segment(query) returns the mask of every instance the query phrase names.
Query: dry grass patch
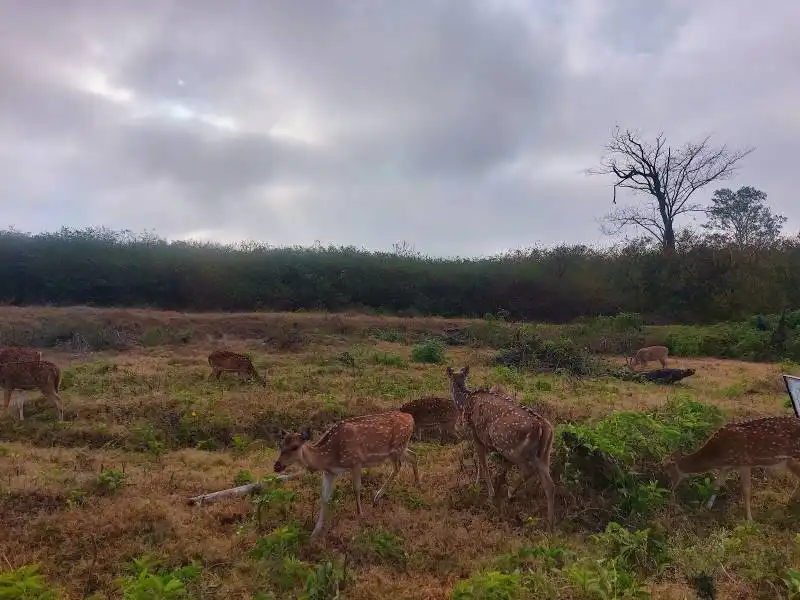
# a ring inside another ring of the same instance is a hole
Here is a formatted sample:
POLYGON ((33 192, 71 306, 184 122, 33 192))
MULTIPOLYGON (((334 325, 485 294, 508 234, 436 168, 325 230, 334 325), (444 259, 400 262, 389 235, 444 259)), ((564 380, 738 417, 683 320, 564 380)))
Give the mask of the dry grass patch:
MULTIPOLYGON (((786 395, 779 377, 782 366, 710 359, 673 358, 671 366, 696 368, 697 374, 673 386, 643 385, 609 378, 589 379, 525 373, 489 365, 491 349, 448 345, 444 365, 414 362, 410 353, 413 340, 397 339, 415 328, 448 329, 470 322, 343 315, 195 315, 129 310, 68 309, 70 319, 97 320, 100 313, 110 326, 142 331, 155 327, 192 328, 188 342, 132 346, 124 351, 79 352, 64 348, 44 352, 65 371, 63 393, 68 422, 56 424, 49 404, 31 393, 22 423, 4 415, 0 421, 0 560, 5 571, 40 562, 45 583, 61 590, 65 598, 117 598, 132 562, 150 554, 161 562, 147 573, 166 581, 186 575, 179 569, 195 564, 199 571, 183 583, 189 598, 297 598, 308 588, 323 597, 338 584, 347 598, 449 598, 455 586, 473 577, 459 589, 506 586, 520 597, 611 598, 582 590, 577 580, 609 577, 603 547, 590 536, 604 533, 612 492, 586 489, 586 481, 571 482, 567 463, 557 463, 556 532, 551 538, 543 532, 544 495, 534 482, 501 514, 473 483, 474 471, 459 471, 459 457, 467 448, 457 445, 416 444, 423 489, 416 489, 406 466, 377 508, 368 501, 387 475, 387 467, 366 470, 362 479, 365 519, 358 522, 349 477, 339 479, 324 538, 310 545, 306 541, 319 507, 320 476, 308 474, 251 498, 227 499, 207 506, 187 507, 186 498, 271 474, 277 430, 311 425, 316 435, 342 417, 397 407, 415 396, 448 394, 445 366, 471 364, 471 386, 501 385, 519 400, 539 409, 556 424, 589 426, 619 411, 652 411, 682 401, 701 401, 721 408, 727 418, 786 413, 786 395), (209 382, 208 352, 221 345, 251 355, 258 371, 268 370, 267 389, 226 376, 209 382), (300 346, 280 351, 264 341, 273 326, 298 321, 310 337, 300 346), (369 328, 399 332, 376 338, 362 333, 369 328)), ((735 529, 744 520, 737 480, 732 476, 711 512, 702 509, 703 477, 688 482, 646 516, 620 517, 631 531, 649 527, 665 532, 666 566, 660 572, 634 564, 623 569, 655 598, 693 598, 691 578, 710 574, 721 598, 783 598, 788 588, 780 581, 790 567, 800 567, 794 533, 800 530, 800 513, 787 501, 795 483, 787 475, 755 473, 753 507, 757 529, 735 529), (692 567, 690 556, 706 560, 692 567), (768 554, 748 552, 750 546, 768 554)), ((42 319, 64 319, 61 309, 0 309, 16 326, 37 327, 42 319)))

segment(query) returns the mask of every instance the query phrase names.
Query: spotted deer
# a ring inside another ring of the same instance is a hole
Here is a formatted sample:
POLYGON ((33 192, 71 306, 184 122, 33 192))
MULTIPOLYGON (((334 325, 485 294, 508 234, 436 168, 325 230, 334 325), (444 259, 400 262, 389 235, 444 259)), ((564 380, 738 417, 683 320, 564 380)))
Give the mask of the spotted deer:
MULTIPOLYGON (((791 473, 800 479, 800 419, 794 416, 760 418, 742 422, 730 423, 713 433, 699 449, 683 456, 676 454, 666 459, 663 465, 674 489, 686 475, 718 470, 714 483, 715 491, 705 506, 708 510, 712 507, 717 496, 717 492, 730 470, 737 470, 740 476, 746 519, 752 522, 751 503, 751 468, 756 467, 767 467, 786 466, 791 473)), ((797 495, 797 487, 791 497, 797 495)))
POLYGON ((375 466, 391 460, 393 467, 391 474, 373 498, 373 505, 377 505, 379 500, 398 473, 403 461, 411 464, 416 486, 420 485, 416 456, 408 447, 415 423, 411 415, 398 411, 388 411, 346 419, 335 424, 325 432, 317 442, 310 443, 311 432, 307 429, 299 433, 281 432, 280 454, 274 465, 274 471, 279 473, 292 464, 299 464, 312 472, 322 471, 321 510, 311 537, 316 537, 321 532, 336 479, 344 472, 350 472, 356 501, 358 519, 363 517, 360 495, 361 483, 361 469, 375 466))
MULTIPOLYGON (((55 364, 49 361, 41 360, 37 361, 17 361, 0 363, 0 385, 4 390, 4 408, 9 411, 11 398, 13 390, 39 390, 54 402, 57 408, 59 420, 64 420, 63 403, 58 393, 62 377, 61 369, 55 364)), ((24 401, 18 401, 18 415, 20 420, 24 420, 24 401)))
POLYGON ((508 471, 515 465, 521 470, 523 478, 520 484, 507 495, 509 499, 538 473, 547 499, 547 528, 552 530, 554 519, 554 497, 555 487, 550 472, 550 461, 554 436, 553 426, 548 420, 529 409, 523 407, 511 399, 484 389, 469 391, 466 386, 469 365, 456 372, 448 366, 447 373, 450 384, 452 400, 461 412, 477 453, 479 473, 483 474, 490 495, 497 501, 505 484, 508 471), (496 490, 491 480, 487 463, 487 451, 493 451, 503 458, 496 490))
POLYGON ((666 361, 668 354, 668 348, 665 346, 650 346, 639 349, 630 357, 626 357, 626 362, 631 369, 634 369, 640 363, 644 368, 651 361, 657 361, 661 364, 662 368, 666 368, 666 361))
POLYGON ((2 347, 0 350, 0 363, 11 362, 26 362, 28 361, 37 362, 42 360, 42 355, 41 351, 23 347, 2 347))
POLYGON ((459 439, 457 424, 460 414, 450 398, 430 396, 426 397, 416 398, 405 403, 397 410, 411 415, 414 420, 414 432, 418 439, 422 439, 422 432, 431 429, 439 428, 440 436, 443 442, 445 437, 451 439, 459 439))
POLYGON ((237 373, 243 379, 250 375, 265 388, 267 385, 266 379, 258 374, 250 359, 245 355, 226 350, 217 350, 208 355, 208 362, 212 369, 212 372, 210 376, 218 380, 223 372, 230 372, 237 373))

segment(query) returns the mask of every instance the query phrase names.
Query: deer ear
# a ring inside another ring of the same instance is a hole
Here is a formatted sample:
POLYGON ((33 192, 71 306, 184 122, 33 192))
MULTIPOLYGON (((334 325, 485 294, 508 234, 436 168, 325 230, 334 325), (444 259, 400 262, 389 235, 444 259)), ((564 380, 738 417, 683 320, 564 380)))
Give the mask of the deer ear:
POLYGON ((448 376, 452 376, 453 375, 453 371, 452 367, 448 366, 446 370, 448 376))
POLYGON ((280 429, 279 432, 279 436, 281 439, 287 436, 289 432, 284 429, 280 429))
POLYGON ((311 436, 311 432, 310 428, 306 428, 301 431, 301 440, 305 441, 309 440, 311 436))
POLYGON ((466 376, 467 375, 468 375, 470 367, 469 366, 468 364, 461 369, 462 374, 466 376))

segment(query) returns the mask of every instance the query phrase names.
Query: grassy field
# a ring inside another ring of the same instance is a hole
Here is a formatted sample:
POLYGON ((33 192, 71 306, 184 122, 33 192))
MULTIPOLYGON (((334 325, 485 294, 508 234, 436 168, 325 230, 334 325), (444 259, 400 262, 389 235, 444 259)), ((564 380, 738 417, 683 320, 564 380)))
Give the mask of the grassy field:
MULTIPOLYGON (((796 483, 787 472, 754 473, 753 524, 746 526, 738 483, 733 475, 710 512, 701 506, 709 484, 702 476, 682 484, 677 494, 666 493, 657 479, 617 489, 615 495, 578 482, 562 447, 554 458, 557 526, 550 537, 543 530, 544 497, 535 482, 502 512, 488 501, 485 490, 472 484, 473 472, 459 470, 459 456, 468 455, 466 445, 414 444, 420 462, 421 490, 414 487, 407 466, 375 509, 369 500, 388 474, 388 467, 370 469, 362 475, 365 520, 358 522, 349 477, 340 477, 323 539, 306 542, 319 507, 320 475, 307 474, 283 485, 268 482, 266 491, 255 497, 226 499, 206 506, 187 506, 185 499, 271 474, 278 430, 311 426, 316 436, 338 418, 400 406, 406 400, 424 394, 448 395, 445 366, 471 365, 470 386, 501 384, 524 402, 537 406, 559 427, 574 427, 624 446, 637 411, 655 415, 699 403, 720 409, 725 419, 789 413, 780 374, 796 366, 701 358, 672 358, 673 365, 696 368, 697 374, 673 386, 644 385, 611 379, 524 373, 488 364, 495 350, 479 344, 447 346, 444 363, 415 362, 411 347, 424 333, 471 325, 469 321, 313 314, 186 315, 139 310, 2 308, 3 334, 43 345, 44 356, 62 366, 66 422, 55 422, 55 409, 36 393, 29 394, 23 423, 5 414, 0 420, 0 596, 13 583, 30 588, 29 598, 45 599, 51 587, 64 598, 188 598, 332 598, 335 585, 346 599, 531 598, 694 598, 712 580, 719 598, 787 598, 800 581, 800 510, 788 500, 796 483), (267 389, 228 376, 209 382, 208 352, 222 346, 251 354, 258 371, 268 373, 267 389), (39 563, 41 580, 21 568, 39 563), (93 334, 111 349, 93 351, 93 334), (613 423, 618 438, 596 423, 613 423)), ((660 441, 644 437, 625 448, 646 448, 660 441)))

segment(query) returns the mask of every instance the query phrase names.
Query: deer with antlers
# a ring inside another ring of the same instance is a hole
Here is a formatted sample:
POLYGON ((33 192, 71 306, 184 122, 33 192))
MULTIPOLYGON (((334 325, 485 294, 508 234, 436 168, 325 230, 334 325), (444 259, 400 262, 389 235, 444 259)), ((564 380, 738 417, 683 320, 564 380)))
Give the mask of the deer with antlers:
MULTIPOLYGON (((724 482, 729 471, 736 470, 740 476, 746 519, 752 522, 751 503, 751 469, 755 467, 767 467, 786 466, 791 473, 800 479, 800 419, 794 416, 781 417, 766 417, 743 422, 730 423, 713 433, 698 450, 683 456, 676 454, 666 459, 663 465, 674 489, 686 475, 718 470, 714 483, 715 491, 705 506, 708 510, 712 507, 717 495, 716 491, 724 482)), ((793 497, 798 492, 796 487, 793 497)))
MULTIPOLYGON (((37 360, 35 361, 12 361, 0 363, 0 385, 4 390, 4 404, 7 411, 10 407, 11 396, 14 390, 21 390, 25 391, 38 389, 47 397, 53 401, 57 408, 59 420, 64 420, 64 414, 63 403, 58 393, 62 377, 61 367, 49 361, 37 360)), ((24 401, 17 401, 19 420, 24 420, 24 401)))
POLYGON ((243 379, 250 375, 265 388, 267 383, 265 378, 260 376, 253 365, 251 359, 242 354, 226 350, 217 350, 208 355, 208 362, 212 369, 212 372, 210 376, 218 380, 223 372, 230 372, 237 373, 243 379))
POLYGON ((374 496, 373 505, 377 504, 399 472, 402 462, 411 463, 416 486, 420 485, 417 462, 413 453, 408 447, 414 427, 414 421, 412 415, 398 411, 389 411, 380 413, 348 418, 335 424, 325 432, 317 442, 309 443, 311 432, 307 428, 300 433, 281 432, 280 453, 273 470, 278 474, 291 464, 299 464, 311 471, 322 471, 321 510, 311 537, 315 538, 321 532, 336 480, 343 472, 350 472, 356 500, 357 514, 360 520, 363 515, 360 496, 361 482, 361 469, 375 466, 388 461, 392 462, 393 468, 389 477, 374 496))
POLYGON ((554 498, 555 486, 550 473, 550 461, 554 437, 554 428, 547 419, 529 409, 523 407, 511 399, 484 389, 469 391, 465 385, 470 366, 465 366, 458 373, 448 366, 447 373, 451 389, 451 398, 462 414, 478 457, 479 476, 483 474, 491 496, 497 501, 505 484, 508 471, 515 465, 521 470, 523 477, 519 485, 508 493, 509 500, 538 473, 547 498, 547 529, 552 530, 554 519, 554 498), (496 489, 491 480, 487 463, 487 451, 493 451, 503 458, 496 489))
POLYGON ((637 365, 641 364, 645 368, 647 363, 653 361, 657 361, 661 364, 662 368, 666 368, 666 360, 668 356, 668 348, 665 346, 650 346, 639 349, 630 357, 626 357, 626 363, 631 369, 635 369, 637 365))

